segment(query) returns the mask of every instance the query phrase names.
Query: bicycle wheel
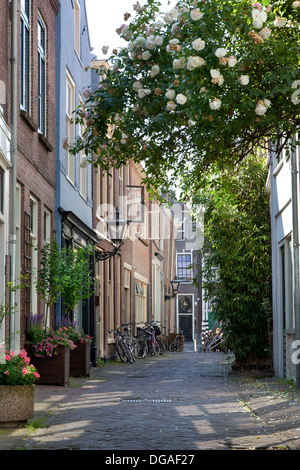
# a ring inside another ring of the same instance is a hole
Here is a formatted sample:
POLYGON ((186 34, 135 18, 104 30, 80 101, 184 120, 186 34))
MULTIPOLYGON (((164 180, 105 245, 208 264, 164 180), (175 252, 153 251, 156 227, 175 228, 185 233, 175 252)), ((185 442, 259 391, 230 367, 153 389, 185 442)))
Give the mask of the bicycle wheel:
POLYGON ((121 361, 121 362, 125 363, 127 362, 127 358, 125 353, 120 342, 121 341, 116 341, 115 345, 116 349, 116 350, 121 361))
POLYGON ((165 350, 165 346, 162 339, 163 338, 157 337, 156 340, 159 346, 160 350, 160 354, 163 355, 164 355, 165 350))
POLYGON ((125 341, 123 343, 123 340, 120 344, 126 357, 128 361, 128 362, 132 363, 134 362, 134 358, 133 355, 125 341))
POLYGON ((144 340, 140 339, 137 339, 135 343, 134 356, 139 359, 144 358, 147 356, 148 352, 148 348, 147 344, 144 340))
POLYGON ((160 348, 158 343, 154 337, 149 343, 149 351, 150 355, 154 356, 158 356, 160 353, 160 348))

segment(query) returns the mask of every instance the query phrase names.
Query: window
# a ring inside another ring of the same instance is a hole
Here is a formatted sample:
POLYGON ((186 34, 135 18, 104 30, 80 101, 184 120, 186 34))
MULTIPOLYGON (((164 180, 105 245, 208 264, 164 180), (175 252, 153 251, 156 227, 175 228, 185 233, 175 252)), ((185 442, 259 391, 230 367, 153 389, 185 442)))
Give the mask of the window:
MULTIPOLYGON (((84 150, 82 150, 79 154, 79 182, 80 194, 84 197, 82 198, 87 199, 87 167, 86 158, 84 150)), ((79 124, 79 137, 82 137, 85 130, 85 125, 83 124, 79 124)), ((81 105, 83 102, 82 98, 80 96, 79 101, 81 105)))
POLYGON ((131 288, 130 290, 131 282, 131 270, 125 267, 124 270, 124 323, 126 323, 130 322, 130 302, 131 288))
POLYGON ((50 241, 51 233, 51 215, 49 211, 48 210, 44 210, 44 243, 48 243, 50 241))
POLYGON ((138 280, 136 280, 135 289, 135 322, 138 323, 142 322, 147 320, 147 286, 145 283, 141 282, 138 280))
MULTIPOLYGON (((66 84, 66 135, 69 143, 74 143, 75 139, 75 122, 72 115, 75 109, 75 85, 69 73, 67 73, 66 84)), ((75 164, 74 159, 75 157, 70 154, 68 150, 66 150, 66 170, 68 178, 69 178, 73 184, 75 180, 75 164)))
POLYGON ((177 256, 177 278, 181 280, 183 282, 191 282, 192 280, 192 271, 191 267, 192 259, 192 254, 190 253, 178 253, 177 256))
POLYGON ((1 167, 0 169, 0 213, 3 214, 4 212, 4 171, 1 167))
MULTIPOLYGON (((115 325, 115 321, 114 316, 115 311, 114 306, 115 308, 114 301, 114 281, 113 258, 109 258, 107 261, 107 275, 108 279, 107 294, 107 302, 108 330, 114 329, 115 325)), ((110 333, 109 338, 110 339, 114 339, 114 335, 110 333)))
POLYGON ((45 135, 46 133, 46 67, 45 63, 46 41, 46 36, 45 27, 43 23, 39 17, 38 19, 38 128, 41 133, 45 135))
POLYGON ((31 253, 31 284, 30 282, 31 288, 30 299, 31 303, 30 307, 30 311, 32 314, 36 314, 38 310, 37 299, 37 294, 35 286, 35 277, 38 268, 37 251, 36 249, 38 245, 38 204, 37 200, 31 197, 30 202, 30 211, 31 227, 30 231, 31 253))
POLYGON ((75 51, 77 54, 80 59, 80 35, 81 37, 80 30, 80 22, 81 24, 80 17, 80 7, 79 2, 80 1, 76 0, 74 2, 74 33, 75 31, 74 40, 74 45, 75 51))
POLYGON ((28 112, 30 111, 30 0, 21 0, 21 9, 20 32, 20 71, 21 75, 20 80, 20 90, 21 94, 20 99, 20 104, 22 108, 28 112))

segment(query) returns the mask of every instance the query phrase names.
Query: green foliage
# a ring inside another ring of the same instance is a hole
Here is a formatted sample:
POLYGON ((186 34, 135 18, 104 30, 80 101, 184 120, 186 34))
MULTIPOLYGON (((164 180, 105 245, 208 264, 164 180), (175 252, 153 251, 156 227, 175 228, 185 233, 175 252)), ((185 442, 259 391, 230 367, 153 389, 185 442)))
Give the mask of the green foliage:
POLYGON ((265 191, 266 173, 264 160, 259 157, 248 157, 237 171, 225 171, 211 179, 203 192, 195 198, 196 203, 205 204, 205 244, 204 248, 203 287, 211 301, 214 316, 221 322, 227 344, 234 352, 238 363, 251 362, 266 359, 270 353, 270 337, 272 313, 271 304, 271 256, 269 208, 268 197, 265 191))
POLYGON ((199 186, 203 172, 212 167, 221 170, 240 161, 259 145, 266 146, 270 141, 286 143, 295 132, 300 123, 298 94, 300 87, 300 34, 299 29, 300 13, 299 2, 278 0, 272 4, 266 0, 261 4, 254 4, 249 0, 180 1, 167 15, 161 14, 159 1, 149 0, 144 8, 136 7, 136 15, 118 31, 129 45, 110 56, 110 70, 103 68, 99 70, 102 81, 101 86, 87 96, 86 102, 77 110, 77 122, 85 122, 87 126, 83 137, 69 147, 72 154, 84 149, 91 163, 108 171, 112 166, 119 167, 129 160, 143 163, 145 170, 145 183, 150 187, 164 189, 178 184, 178 177, 188 178, 190 186, 199 186))
POLYGON ((40 297, 44 299, 48 307, 55 304, 60 294, 63 298, 66 312, 68 316, 82 300, 87 299, 93 294, 94 288, 94 279, 90 264, 90 258, 93 250, 89 247, 84 248, 80 247, 72 248, 73 247, 61 248, 54 239, 41 250, 41 267, 38 272, 38 278, 36 286, 37 291, 40 297))

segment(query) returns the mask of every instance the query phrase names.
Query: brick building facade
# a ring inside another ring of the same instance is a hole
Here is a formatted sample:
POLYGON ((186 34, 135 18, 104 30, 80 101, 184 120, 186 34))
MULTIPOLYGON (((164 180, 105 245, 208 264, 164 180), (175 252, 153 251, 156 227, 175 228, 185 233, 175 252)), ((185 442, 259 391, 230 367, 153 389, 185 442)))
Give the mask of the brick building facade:
MULTIPOLYGON (((116 208, 128 223, 124 243, 118 254, 103 261, 94 261, 96 292, 88 304, 80 307, 75 316, 85 331, 95 338, 90 362, 96 366, 98 358, 107 358, 115 355, 115 339, 108 331, 126 322, 160 321, 166 335, 173 331, 176 323, 175 298, 164 297, 171 292, 171 281, 174 277, 176 264, 175 241, 176 228, 172 211, 153 202, 142 183, 143 167, 132 163, 120 169, 111 169, 111 175, 102 175, 100 169, 84 165, 83 154, 72 157, 66 152, 63 142, 65 137, 73 137, 81 131, 69 118, 82 98, 84 89, 92 83, 93 75, 88 67, 91 61, 87 19, 84 0, 63 3, 56 0, 3 0, 0 5, 0 37, 1 41, 0 70, 0 292, 2 296, 14 266, 17 279, 21 275, 28 275, 28 287, 17 294, 17 309, 13 318, 7 317, 0 331, 0 342, 9 339, 12 329, 15 334, 14 348, 17 352, 24 345, 26 329, 31 315, 44 315, 45 307, 35 288, 36 274, 39 267, 40 250, 54 233, 62 245, 78 243, 83 245, 92 244, 98 252, 115 249, 107 233, 106 216, 115 214, 116 208), (17 98, 15 108, 12 101, 12 56, 11 27, 12 14, 17 26, 17 98), (14 258, 10 237, 10 216, 13 212, 16 246, 14 258), (11 134, 12 118, 16 114, 16 138, 11 134), (13 198, 10 189, 14 188, 12 168, 16 168, 16 187, 13 198), (15 166, 11 159, 13 144, 17 145, 15 166), (12 5, 18 6, 12 11, 12 5)), ((47 321, 48 326, 58 326, 61 318, 62 307, 59 301, 47 321)))

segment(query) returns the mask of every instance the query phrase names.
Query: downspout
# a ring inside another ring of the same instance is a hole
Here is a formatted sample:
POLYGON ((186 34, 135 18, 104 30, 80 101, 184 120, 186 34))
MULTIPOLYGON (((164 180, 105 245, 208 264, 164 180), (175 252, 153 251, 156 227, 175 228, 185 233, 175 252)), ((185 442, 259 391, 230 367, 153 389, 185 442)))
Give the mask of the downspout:
MULTIPOLYGON (((18 65, 17 56, 17 42, 18 38, 17 31, 17 0, 11 0, 12 36, 12 45, 11 68, 12 77, 11 102, 11 171, 10 194, 10 275, 11 283, 16 283, 16 201, 17 164, 17 69, 18 65)), ((16 349, 15 338, 15 325, 14 308, 16 304, 16 293, 12 289, 10 301, 10 349, 14 350, 16 349)))
MULTIPOLYGON (((173 268, 174 266, 173 259, 174 253, 173 255, 173 250, 174 240, 173 242, 174 236, 174 213, 175 212, 171 211, 171 254, 171 260, 170 275, 170 279, 174 278, 173 277, 173 268)), ((168 336, 170 332, 170 328, 171 310, 171 305, 172 303, 173 302, 169 301, 169 329, 168 336)), ((175 301, 175 317, 174 319, 176 323, 177 314, 176 313, 176 299, 175 301)))
MULTIPOLYGON (((291 157, 291 171, 292 189, 292 219, 293 241, 293 263, 294 267, 293 276, 293 295, 294 305, 295 327, 295 340, 298 341, 300 340, 300 306, 299 263, 299 237, 298 214, 298 192, 297 177, 298 173, 297 166, 296 151, 292 148, 291 157)), ((297 390, 300 390, 300 365, 299 361, 295 364, 296 370, 296 386, 297 390)))

